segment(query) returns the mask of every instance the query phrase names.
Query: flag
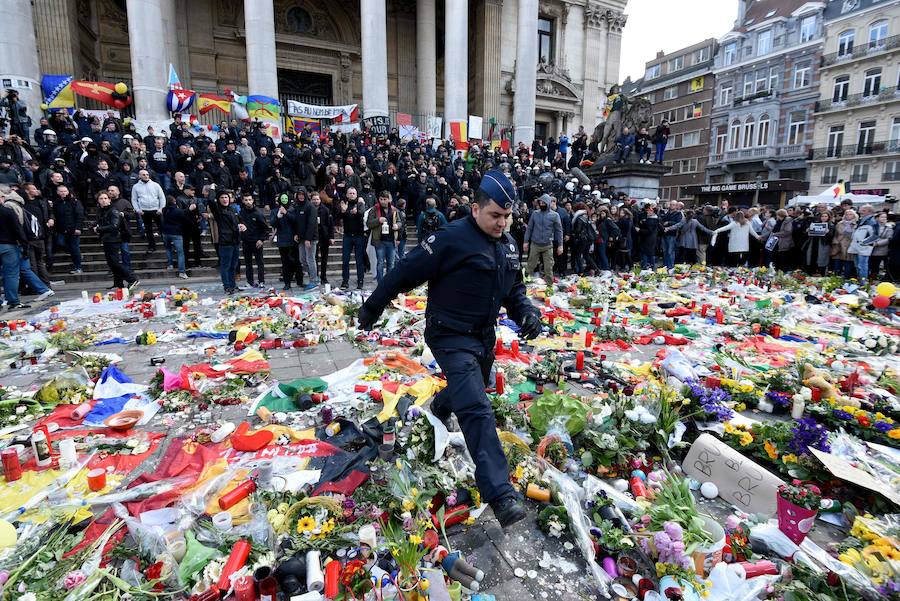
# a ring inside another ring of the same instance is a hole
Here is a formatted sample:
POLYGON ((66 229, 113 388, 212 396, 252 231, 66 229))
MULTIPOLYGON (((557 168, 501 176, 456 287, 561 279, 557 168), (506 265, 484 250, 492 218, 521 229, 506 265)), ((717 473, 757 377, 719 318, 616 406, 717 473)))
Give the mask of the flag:
POLYGON ((281 105, 277 99, 270 97, 260 95, 246 96, 246 109, 250 119, 280 120, 281 105))
POLYGON ((73 82, 73 77, 69 75, 42 75, 41 85, 46 103, 49 109, 54 109, 73 108, 75 105, 75 97, 71 86, 73 82))
POLYGON ((187 90, 182 88, 171 88, 167 94, 167 107, 170 112, 184 112, 190 107, 194 100, 195 92, 191 90, 187 90))
POLYGON ((834 198, 838 198, 842 196, 846 193, 845 188, 843 182, 839 182, 829 189, 829 191, 833 196, 834 198))
POLYGON ((396 123, 398 127, 403 126, 412 126, 412 118, 411 114, 399 113, 399 111, 396 115, 396 123))
POLYGON ((332 123, 340 123, 345 124, 358 123, 360 120, 360 114, 359 110, 358 105, 353 105, 353 107, 349 114, 347 113, 343 113, 335 116, 332 123))
POLYGON ((207 94, 199 93, 197 96, 198 111, 201 116, 214 109, 217 109, 227 114, 231 112, 231 100, 225 97, 212 94, 207 94))
POLYGON ((312 133, 317 137, 321 135, 321 121, 314 119, 309 119, 298 117, 291 117, 289 120, 289 124, 295 133, 301 133, 305 127, 309 126, 312 133))
POLYGON ((113 95, 115 88, 114 84, 105 82, 98 82, 79 80, 74 80, 71 84, 71 88, 74 93, 87 98, 91 98, 111 107, 115 106, 113 95))
POLYGON ((467 121, 454 121, 449 123, 450 129, 450 136, 454 141, 456 150, 468 150, 467 121))
POLYGON ((168 82, 168 86, 170 89, 177 88, 182 88, 182 85, 173 65, 170 62, 169 69, 168 82))

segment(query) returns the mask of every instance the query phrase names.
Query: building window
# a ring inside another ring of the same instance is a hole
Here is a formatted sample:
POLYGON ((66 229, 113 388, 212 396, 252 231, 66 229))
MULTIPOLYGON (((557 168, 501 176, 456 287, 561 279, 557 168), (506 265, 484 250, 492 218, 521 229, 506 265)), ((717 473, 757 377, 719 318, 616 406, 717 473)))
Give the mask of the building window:
POLYGON ((737 150, 740 146, 740 135, 741 125, 740 121, 736 120, 732 122, 730 129, 730 134, 729 150, 737 150))
POLYGON ((847 30, 840 33, 838 39, 838 49, 837 53, 838 57, 843 57, 852 55, 855 34, 855 30, 847 30))
POLYGON ((731 42, 725 45, 723 57, 725 66, 731 65, 735 63, 737 59, 737 42, 731 42))
POLYGON ((732 95, 732 84, 728 84, 722 86, 719 91, 719 100, 718 102, 719 106, 725 106, 730 104, 732 95))
POLYGON ((726 148, 727 140, 727 135, 724 131, 720 132, 717 128, 717 132, 715 146, 715 154, 720 155, 724 154, 726 148))
POLYGON ((900 181, 900 160, 886 161, 884 167, 884 171, 882 177, 882 181, 888 182, 889 181, 900 181))
POLYGON ((538 23, 538 54, 540 62, 548 63, 552 63, 554 58, 553 39, 553 21, 539 16, 538 23))
POLYGON ((668 61, 668 72, 672 73, 683 69, 684 63, 684 56, 682 55, 668 61))
POLYGON ((762 56, 769 53, 771 51, 772 35, 772 30, 767 30, 765 31, 759 32, 757 39, 757 56, 762 56))
POLYGON ((800 27, 800 43, 804 43, 812 40, 816 32, 816 16, 810 16, 802 19, 800 27))
POLYGON ((682 141, 682 145, 686 147, 691 146, 700 145, 700 131, 695 131, 683 134, 682 141))
POLYGON ((666 88, 663 93, 663 100, 669 100, 677 98, 678 94, 677 93, 677 86, 671 86, 673 87, 666 88))
POLYGON ((753 146, 756 139, 756 124, 753 117, 749 117, 745 120, 743 138, 744 142, 744 147, 748 148, 753 146))
POLYGON ((778 90, 778 85, 779 75, 777 67, 771 67, 769 71, 769 90, 774 92, 778 90))
POLYGON ((865 183, 868 181, 869 165, 868 163, 858 163, 852 166, 850 179, 851 183, 865 183))
POLYGON ((754 77, 753 73, 745 73, 744 77, 743 86, 743 96, 746 97, 753 93, 753 89, 754 77))
POLYGON ((838 175, 838 166, 824 166, 822 173, 821 183, 825 185, 833 184, 837 183, 838 175))
POLYGON ((863 93, 863 97, 877 96, 880 92, 882 69, 880 67, 868 70, 866 70, 865 75, 863 93))
POLYGON ((889 145, 890 145, 889 152, 900 152, 900 117, 894 117, 893 120, 890 132, 889 145))
POLYGON ((694 103, 692 109, 692 118, 701 118, 703 115, 703 107, 702 103, 694 103))
POLYGON ((884 47, 888 32, 888 20, 881 20, 871 25, 869 29, 869 48, 880 48, 884 47))
POLYGON ((791 113, 789 119, 788 136, 787 145, 796 145, 804 143, 806 124, 805 113, 801 111, 796 111, 791 113))
POLYGON ((827 146, 827 157, 831 158, 840 156, 843 145, 844 135, 844 125, 839 125, 837 126, 832 126, 829 131, 827 146))
POLYGON ((649 80, 659 77, 660 73, 660 65, 658 64, 647 68, 645 74, 645 78, 649 80))
POLYGON ((874 141, 876 125, 876 121, 866 121, 860 123, 859 127, 857 149, 857 155, 867 155, 872 153, 874 141))
POLYGON ((810 61, 806 61, 797 64, 794 71, 793 86, 796 89, 808 87, 811 83, 811 79, 812 67, 810 61))
POLYGON ((693 158, 689 159, 683 160, 682 159, 680 173, 692 173, 697 171, 698 162, 698 158, 693 158))
POLYGON ((758 133, 757 146, 767 146, 769 142, 769 134, 770 120, 768 115, 764 114, 760 118, 758 126, 758 133))
POLYGON ((833 96, 832 101, 835 103, 843 102, 847 100, 850 80, 850 75, 843 75, 835 78, 833 90, 833 96))
POLYGON ((709 60, 709 55, 710 49, 708 47, 695 51, 694 56, 694 61, 693 59, 694 64, 698 64, 709 60))
POLYGON ((765 92, 768 80, 766 69, 763 69, 756 72, 755 93, 765 92))

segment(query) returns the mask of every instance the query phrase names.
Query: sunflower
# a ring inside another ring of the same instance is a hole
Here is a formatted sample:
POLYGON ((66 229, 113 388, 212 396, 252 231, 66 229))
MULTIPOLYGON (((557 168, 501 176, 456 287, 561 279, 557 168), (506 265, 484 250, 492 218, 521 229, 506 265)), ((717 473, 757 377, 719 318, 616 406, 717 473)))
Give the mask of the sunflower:
POLYGON ((312 530, 316 527, 316 523, 315 519, 309 516, 305 516, 298 521, 297 526, 297 532, 302 533, 307 532, 312 530))

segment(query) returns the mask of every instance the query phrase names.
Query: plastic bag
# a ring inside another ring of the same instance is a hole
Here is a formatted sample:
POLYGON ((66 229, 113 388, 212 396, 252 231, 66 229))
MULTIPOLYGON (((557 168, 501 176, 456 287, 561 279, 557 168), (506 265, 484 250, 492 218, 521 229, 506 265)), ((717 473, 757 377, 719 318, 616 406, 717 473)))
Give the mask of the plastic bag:
POLYGON ((536 398, 528 411, 531 426, 541 435, 545 434, 554 418, 561 416, 568 418, 565 423, 565 427, 570 436, 574 436, 583 431, 586 425, 590 407, 574 397, 557 393, 546 393, 536 398))

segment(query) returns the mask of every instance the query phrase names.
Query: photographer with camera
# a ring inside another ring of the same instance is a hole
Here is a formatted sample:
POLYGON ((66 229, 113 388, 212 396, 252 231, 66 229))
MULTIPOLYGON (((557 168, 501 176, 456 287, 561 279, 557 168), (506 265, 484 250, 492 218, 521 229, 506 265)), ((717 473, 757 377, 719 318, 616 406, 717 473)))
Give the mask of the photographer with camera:
POLYGON ((14 135, 26 140, 30 140, 30 129, 32 125, 32 121, 31 117, 27 115, 27 108, 25 104, 20 101, 18 92, 13 89, 8 89, 5 97, 0 102, 0 109, 2 116, 0 119, 0 131, 4 136, 8 133, 10 135, 14 135))

